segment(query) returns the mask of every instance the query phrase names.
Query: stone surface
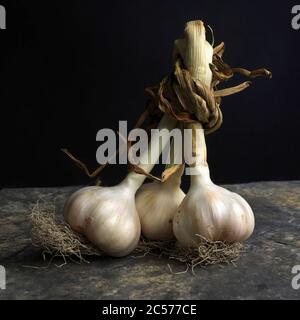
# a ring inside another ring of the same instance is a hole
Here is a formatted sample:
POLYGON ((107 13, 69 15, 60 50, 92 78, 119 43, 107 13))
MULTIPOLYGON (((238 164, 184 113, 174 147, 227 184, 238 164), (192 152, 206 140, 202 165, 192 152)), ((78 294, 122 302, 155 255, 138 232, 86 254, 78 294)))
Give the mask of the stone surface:
POLYGON ((140 257, 112 258, 106 257, 90 258, 90 264, 80 264, 70 263, 62 267, 56 267, 64 261, 57 259, 49 266, 43 260, 39 249, 31 245, 30 238, 28 217, 31 205, 38 200, 55 201, 58 215, 67 196, 79 187, 53 188, 6 189, 0 190, 0 264, 6 268, 7 279, 6 290, 0 290, 0 299, 300 299, 300 290, 293 289, 291 283, 293 276, 291 270, 294 265, 300 265, 300 182, 264 182, 225 186, 240 194, 251 204, 256 217, 256 226, 254 234, 245 244, 246 250, 235 265, 216 265, 196 269, 196 276, 189 272, 182 274, 171 274, 167 265, 169 263, 174 271, 184 271, 185 266, 167 259, 153 256, 140 257), (34 268, 42 265, 45 268, 34 268))

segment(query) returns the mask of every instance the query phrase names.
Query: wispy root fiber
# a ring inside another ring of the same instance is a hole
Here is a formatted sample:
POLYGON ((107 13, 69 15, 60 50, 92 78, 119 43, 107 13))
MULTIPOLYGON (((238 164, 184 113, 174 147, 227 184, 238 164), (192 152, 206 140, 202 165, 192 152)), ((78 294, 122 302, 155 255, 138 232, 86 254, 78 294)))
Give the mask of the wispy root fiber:
POLYGON ((50 204, 42 204, 38 202, 33 207, 30 216, 31 226, 32 224, 31 233, 31 237, 33 244, 39 247, 43 250, 43 254, 47 254, 54 256, 63 257, 66 261, 66 258, 74 259, 80 262, 85 262, 84 256, 99 256, 104 254, 96 248, 83 236, 73 231, 68 224, 65 223, 62 219, 58 219, 57 215, 55 212, 55 206, 50 204))
MULTIPOLYGON (((73 231, 55 212, 55 205, 42 203, 37 202, 33 207, 30 216, 30 220, 32 225, 31 236, 33 244, 39 247, 43 250, 43 255, 48 254, 53 257, 62 257, 65 261, 69 260, 79 262, 88 262, 84 257, 91 256, 104 256, 105 254, 92 245, 85 237, 73 231)), ((136 257, 142 257, 151 254, 160 256, 164 256, 170 259, 178 261, 186 265, 187 269, 194 271, 194 267, 224 263, 233 263, 237 260, 241 253, 243 248, 241 243, 231 243, 220 241, 210 241, 204 238, 199 235, 198 248, 185 248, 179 245, 175 240, 169 241, 150 241, 142 237, 138 246, 132 254, 136 257)))

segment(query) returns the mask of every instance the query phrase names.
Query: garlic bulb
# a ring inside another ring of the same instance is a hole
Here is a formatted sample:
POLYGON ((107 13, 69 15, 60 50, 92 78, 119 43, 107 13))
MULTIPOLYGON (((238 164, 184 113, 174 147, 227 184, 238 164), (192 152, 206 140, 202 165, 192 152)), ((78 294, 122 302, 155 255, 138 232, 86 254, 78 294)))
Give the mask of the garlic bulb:
POLYGON ((136 195, 136 206, 140 219, 142 228, 142 232, 145 237, 152 240, 169 240, 174 238, 173 231, 173 218, 176 211, 185 196, 184 192, 180 188, 181 180, 181 176, 185 167, 182 165, 180 169, 179 169, 163 183, 157 181, 145 184, 139 189, 136 195))
MULTIPOLYGON (((193 135, 192 147, 193 155, 196 160, 190 159, 191 167, 191 183, 189 191, 179 207, 173 219, 173 228, 174 234, 178 241, 184 246, 196 246, 200 235, 210 240, 242 241, 248 238, 252 234, 254 227, 254 216, 250 207, 244 199, 240 196, 223 188, 217 186, 210 180, 209 170, 206 159, 206 146, 205 142, 204 131, 200 123, 186 124, 186 128, 193 130, 193 135)), ((187 36, 185 40, 178 43, 179 48, 178 51, 181 55, 192 76, 196 80, 201 80, 209 89, 211 86, 212 75, 209 65, 212 61, 213 49, 205 38, 205 29, 202 22, 195 21, 187 24, 186 31, 187 36)))
POLYGON ((204 134, 201 124, 198 123, 187 126, 195 130, 194 137, 200 145, 196 151, 197 164, 191 168, 193 174, 191 177, 191 186, 186 196, 178 209, 173 221, 173 230, 176 238, 182 245, 187 247, 196 246, 199 241, 198 234, 209 240, 220 240, 233 242, 246 240, 252 234, 254 227, 254 215, 248 203, 240 196, 221 187, 215 185, 210 179, 209 170, 206 160, 206 150, 204 134))
POLYGON ((72 228, 78 232, 85 234, 90 241, 99 248, 103 250, 108 254, 112 256, 123 256, 129 254, 136 246, 140 237, 140 223, 138 215, 135 208, 134 199, 135 195, 133 189, 128 186, 125 181, 117 186, 109 188, 107 187, 90 187, 81 189, 74 193, 66 203, 64 211, 65 220, 69 223, 72 228))
MULTIPOLYGON (((112 256, 120 257, 129 254, 137 245, 140 237, 141 229, 140 221, 135 206, 135 193, 145 180, 145 176, 131 171, 124 180, 119 185, 112 187, 89 187, 81 189, 74 193, 65 204, 64 213, 64 218, 74 230, 83 234, 94 244, 101 250, 112 256)), ((176 125, 176 121, 165 114, 159 124, 158 129, 166 128, 162 132, 164 148, 170 137, 170 131, 176 125)), ((153 159, 158 159, 160 154, 157 146, 160 141, 160 136, 152 138, 149 148, 151 148, 153 159)), ((146 172, 150 172, 154 164, 148 162, 148 154, 144 153, 141 157, 139 166, 146 172)))

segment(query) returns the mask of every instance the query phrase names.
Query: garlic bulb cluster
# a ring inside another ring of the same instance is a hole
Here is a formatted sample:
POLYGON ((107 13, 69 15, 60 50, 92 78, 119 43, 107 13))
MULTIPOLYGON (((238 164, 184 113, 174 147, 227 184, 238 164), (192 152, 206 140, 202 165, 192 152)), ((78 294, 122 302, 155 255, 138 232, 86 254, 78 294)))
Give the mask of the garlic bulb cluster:
MULTIPOLYGON (((65 204, 64 213, 65 219, 74 230, 84 235, 97 247, 112 256, 119 257, 127 255, 137 246, 141 232, 146 238, 154 240, 169 240, 175 237, 181 245, 188 247, 196 246, 199 241, 198 234, 210 240, 243 241, 250 236, 254 228, 254 218, 252 210, 246 201, 240 196, 223 188, 217 186, 211 181, 208 166, 206 160, 206 149, 204 131, 201 123, 208 122, 203 117, 203 112, 197 103, 191 103, 193 109, 188 111, 193 114, 200 122, 187 122, 186 129, 193 129, 192 154, 190 161, 191 185, 186 196, 180 188, 180 181, 184 166, 163 183, 155 182, 142 185, 145 179, 145 175, 132 172, 118 185, 113 187, 88 187, 79 190, 72 195, 65 204)), ((203 21, 193 21, 186 24, 185 37, 175 41, 174 50, 174 57, 180 55, 184 65, 195 83, 199 82, 204 86, 203 90, 210 93, 210 99, 214 101, 215 96, 212 95, 212 73, 210 68, 213 58, 214 51, 211 45, 206 41, 203 21)), ((151 152, 151 158, 157 160, 170 138, 170 132, 178 122, 165 113, 157 129, 168 129, 152 139, 148 148, 151 152)), ((146 173, 150 173, 156 161, 149 163, 148 152, 141 156, 139 167, 146 173)), ((182 81, 181 85, 186 89, 189 84, 182 81)), ((178 101, 182 96, 175 89, 178 101)), ((201 98, 202 105, 209 101, 201 98)), ((169 106, 175 101, 166 101, 169 106)), ((192 97, 196 101, 200 97, 192 97)), ((187 104, 193 100, 189 99, 187 104)))
POLYGON ((142 233, 147 239, 156 240, 169 240, 174 238, 173 231, 173 219, 175 212, 185 196, 184 192, 180 188, 181 180, 181 176, 185 167, 183 166, 173 174, 169 179, 162 183, 157 181, 145 184, 139 189, 136 195, 136 207, 141 221, 142 233))

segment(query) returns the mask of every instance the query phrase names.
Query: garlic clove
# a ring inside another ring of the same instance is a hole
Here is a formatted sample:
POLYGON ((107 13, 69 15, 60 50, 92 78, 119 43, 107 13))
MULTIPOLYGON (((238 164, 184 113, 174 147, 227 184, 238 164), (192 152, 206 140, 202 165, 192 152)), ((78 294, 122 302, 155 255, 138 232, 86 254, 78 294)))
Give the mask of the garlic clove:
POLYGON ((184 192, 179 187, 177 184, 173 184, 168 181, 163 183, 155 181, 155 182, 144 184, 138 191, 136 197, 136 207, 141 220, 142 234, 147 238, 151 240, 169 240, 174 238, 173 230, 173 226, 172 226, 174 214, 185 196, 184 192))

